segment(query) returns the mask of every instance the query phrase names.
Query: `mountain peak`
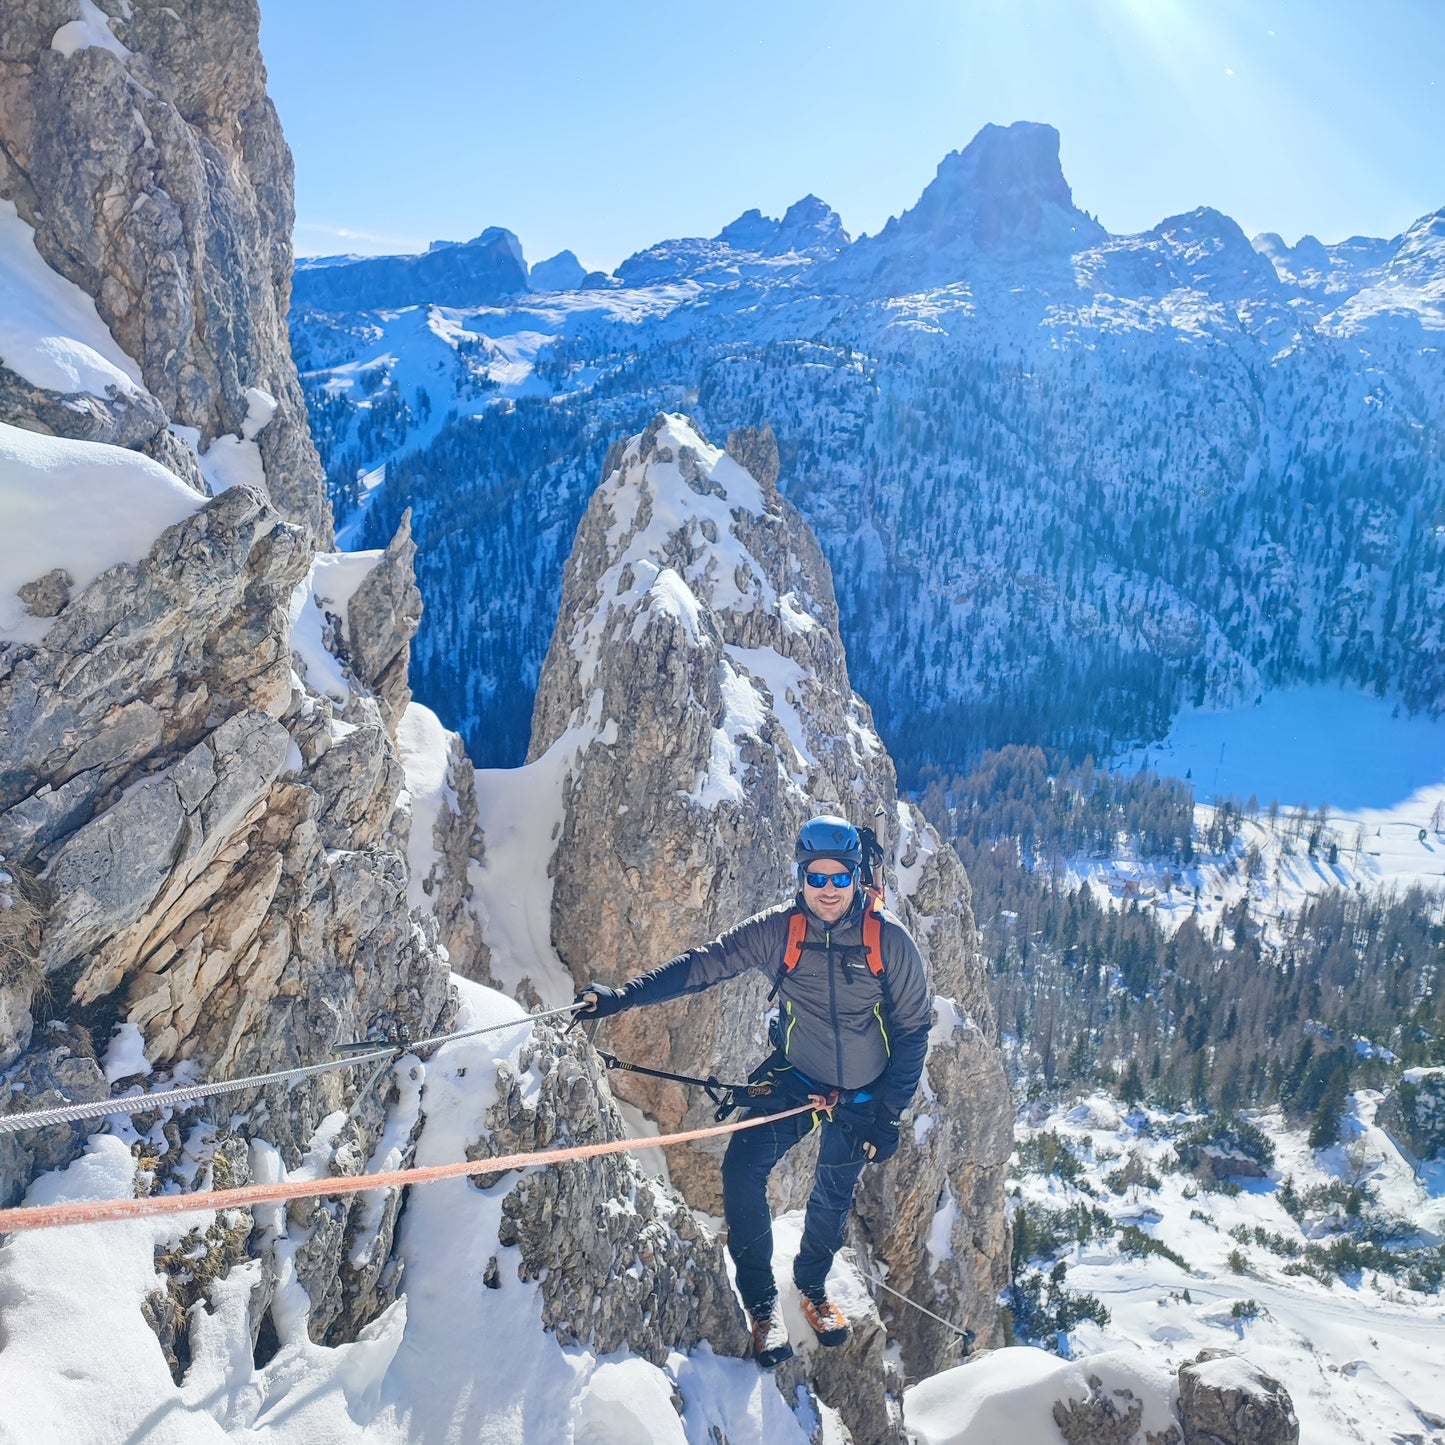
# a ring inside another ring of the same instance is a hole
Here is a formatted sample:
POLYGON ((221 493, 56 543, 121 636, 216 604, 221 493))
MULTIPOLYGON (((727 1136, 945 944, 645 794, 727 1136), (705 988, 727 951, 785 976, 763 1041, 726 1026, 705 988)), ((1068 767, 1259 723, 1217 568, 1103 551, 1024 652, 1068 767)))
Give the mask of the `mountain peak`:
POLYGON ((1058 131, 1049 124, 1019 121, 1007 126, 986 123, 962 151, 951 153, 940 163, 933 186, 946 186, 950 193, 980 200, 987 197, 1003 204, 1025 196, 1072 211, 1072 194, 1061 168, 1059 155, 1060 139, 1058 131))
POLYGON ((816 196, 809 194, 790 206, 780 222, 764 215, 756 208, 748 210, 720 231, 715 240, 740 251, 772 256, 786 255, 791 252, 836 254, 849 244, 850 239, 837 212, 816 196))
POLYGON ((1075 206, 1059 162, 1059 135, 1054 126, 1018 121, 1008 126, 986 124, 963 150, 946 156, 914 208, 888 223, 879 235, 852 248, 842 264, 864 275, 874 275, 881 267, 892 273, 886 284, 911 287, 945 284, 971 276, 980 257, 1033 261, 1043 257, 1063 260, 1107 237, 1103 226, 1075 206))
POLYGON ((789 207, 780 224, 777 240, 781 250, 813 251, 820 250, 836 253, 850 245, 850 238, 837 212, 816 196, 810 193, 789 207))
POLYGON ((533 289, 540 291, 558 291, 579 289, 587 277, 587 272, 571 249, 564 250, 532 267, 530 271, 530 282, 533 289))
POLYGON ((760 209, 753 208, 746 211, 722 229, 714 239, 740 251, 759 251, 776 236, 780 224, 774 219, 763 215, 760 209))
POLYGON ((1059 132, 1047 123, 1015 122, 1009 126, 986 124, 962 151, 949 154, 940 164, 934 181, 926 188, 917 206, 901 220, 913 217, 942 238, 949 233, 983 251, 1002 247, 1071 252, 1104 238, 1104 228, 1076 208, 1059 160, 1059 132))

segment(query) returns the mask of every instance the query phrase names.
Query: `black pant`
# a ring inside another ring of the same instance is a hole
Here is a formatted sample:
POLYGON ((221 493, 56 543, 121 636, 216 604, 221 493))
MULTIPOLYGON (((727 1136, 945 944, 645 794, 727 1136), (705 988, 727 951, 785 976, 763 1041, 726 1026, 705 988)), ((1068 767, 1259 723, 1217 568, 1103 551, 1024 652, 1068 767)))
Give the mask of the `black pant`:
MULTIPOLYGON (((728 1229, 728 1249, 735 1263, 737 1284, 745 1306, 751 1314, 775 1301, 777 1291, 772 1269, 772 1226, 766 1195, 767 1177, 782 1155, 816 1128, 822 1128, 819 1154, 799 1252, 794 1265, 794 1281, 806 1293, 822 1293, 833 1258, 842 1244, 854 1188, 866 1161, 861 1150, 864 1122, 873 1115, 874 1104, 840 1104, 830 1114, 817 1110, 733 1134, 722 1163, 724 1214, 728 1229)), ((792 1084, 745 1112, 745 1119, 767 1115, 806 1101, 807 1095, 792 1084)))

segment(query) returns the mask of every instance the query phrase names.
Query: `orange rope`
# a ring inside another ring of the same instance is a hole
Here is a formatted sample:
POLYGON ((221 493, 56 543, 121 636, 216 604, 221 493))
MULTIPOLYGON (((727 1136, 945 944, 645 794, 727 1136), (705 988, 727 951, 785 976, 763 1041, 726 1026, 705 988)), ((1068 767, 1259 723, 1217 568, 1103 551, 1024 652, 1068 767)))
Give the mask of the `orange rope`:
POLYGON ((777 1121, 817 1108, 825 1102, 819 1099, 775 1114, 663 1136, 618 1140, 596 1144, 370 1174, 249 1185, 223 1190, 111 1200, 80 1201, 0 1210, 0 1234, 116 1220, 237 1208, 292 1199, 354 1194, 378 1189, 400 1187, 458 1177, 537 1167, 713 1137, 777 1121))

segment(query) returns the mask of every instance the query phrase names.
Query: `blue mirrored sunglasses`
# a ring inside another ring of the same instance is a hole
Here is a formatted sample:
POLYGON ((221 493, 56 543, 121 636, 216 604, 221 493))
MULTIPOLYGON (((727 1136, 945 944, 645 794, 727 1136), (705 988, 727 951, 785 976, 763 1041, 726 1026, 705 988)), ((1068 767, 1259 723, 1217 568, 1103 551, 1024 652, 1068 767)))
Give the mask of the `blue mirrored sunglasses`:
POLYGON ((808 886, 817 889, 822 889, 830 883, 837 889, 847 888, 853 881, 853 873, 851 870, 832 874, 809 871, 805 873, 805 880, 808 886))

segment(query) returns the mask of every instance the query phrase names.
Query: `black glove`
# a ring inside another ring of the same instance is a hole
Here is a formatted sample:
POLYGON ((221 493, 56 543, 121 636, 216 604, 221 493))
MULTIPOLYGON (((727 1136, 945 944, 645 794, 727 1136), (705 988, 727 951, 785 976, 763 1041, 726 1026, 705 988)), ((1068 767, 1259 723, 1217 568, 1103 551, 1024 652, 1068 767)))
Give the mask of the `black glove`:
POLYGON ((865 1158, 870 1162, 882 1163, 892 1157, 898 1150, 900 1139, 900 1119, 881 1104, 863 1131, 861 1148, 865 1158))
POLYGON ((594 983, 586 986, 575 995, 574 1004, 582 1010, 576 1017, 583 1021, 592 1021, 613 1015, 631 1006, 625 990, 594 983))

